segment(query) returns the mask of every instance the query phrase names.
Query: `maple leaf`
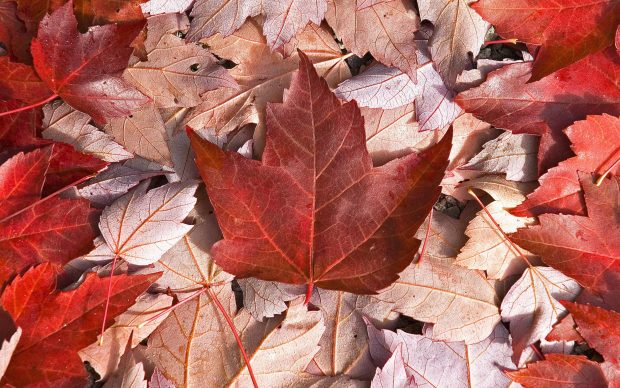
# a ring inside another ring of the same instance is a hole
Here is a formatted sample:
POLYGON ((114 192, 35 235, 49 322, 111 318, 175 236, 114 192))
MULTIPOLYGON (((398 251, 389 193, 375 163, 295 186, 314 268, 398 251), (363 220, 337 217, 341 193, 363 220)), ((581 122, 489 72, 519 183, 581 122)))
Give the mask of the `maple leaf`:
POLYGON ((483 145, 483 150, 470 160, 465 165, 459 166, 459 169, 468 169, 481 171, 493 174, 506 174, 506 179, 515 181, 526 182, 537 180, 537 175, 536 157, 538 149, 538 140, 535 136, 523 134, 517 135, 507 132, 503 132, 499 137, 488 142, 483 145))
POLYGON ((170 152, 168 146, 168 137, 163 119, 153 103, 149 103, 139 110, 135 110, 129 116, 110 119, 108 123, 103 129, 107 134, 112 136, 115 140, 129 151, 137 155, 165 166, 171 166, 172 162, 170 152))
POLYGON ((47 173, 50 167, 50 160, 52 153, 52 146, 27 153, 19 153, 0 166, 0 249, 2 256, 0 263, 0 282, 5 282, 14 274, 22 271, 32 264, 47 262, 62 264, 89 251, 94 235, 90 221, 94 214, 87 201, 80 199, 62 199, 56 196, 41 197, 47 173))
POLYGON ((455 100, 466 111, 498 128, 509 130, 516 134, 525 133, 534 134, 542 136, 539 151, 539 175, 566 158, 572 156, 567 139, 562 130, 577 120, 583 120, 588 115, 604 114, 620 115, 620 58, 614 49, 609 49, 591 56, 557 72, 554 77, 548 77, 536 82, 528 83, 532 68, 532 63, 519 63, 506 66, 489 74, 488 78, 482 85, 459 94, 455 100), (584 73, 589 75, 587 82, 577 82, 582 78, 584 73))
MULTIPOLYGON (((429 258, 438 262, 452 263, 458 254, 460 249, 466 243, 466 237, 464 233, 469 220, 473 214, 471 205, 466 205, 458 220, 438 211, 433 211, 418 230, 416 234, 417 238, 424 241, 424 256, 419 258, 419 262, 429 258)), ((422 254, 422 247, 419 254, 422 254)))
POLYGON ((90 124, 91 118, 87 114, 73 109, 68 105, 59 101, 55 101, 50 104, 45 105, 43 109, 44 113, 43 128, 42 136, 47 139, 65 143, 72 145, 76 150, 93 155, 102 160, 109 162, 117 162, 133 157, 133 155, 127 151, 120 145, 114 142, 111 137, 90 124))
POLYGON ((196 204, 196 199, 193 195, 198 185, 193 181, 168 184, 146 192, 146 187, 140 187, 120 198, 102 212, 99 227, 103 236, 113 255, 123 259, 130 264, 139 265, 149 265, 158 260, 164 253, 178 242, 193 226, 181 223, 196 204))
POLYGON ((545 359, 528 365, 526 369, 522 369, 517 371, 505 372, 511 379, 527 388, 553 388, 559 385, 565 385, 589 387, 608 387, 607 381, 603 372, 597 363, 589 360, 584 356, 579 356, 559 354, 548 354, 545 359))
POLYGON ((443 341, 463 341, 469 344, 478 342, 489 336, 500 319, 498 308, 499 301, 492 281, 487 280, 482 272, 467 269, 442 260, 438 261, 426 257, 419 263, 410 265, 390 287, 377 296, 382 300, 395 303, 394 310, 417 320, 434 324, 433 339, 443 341))
POLYGON ((173 14, 149 18, 147 25, 147 38, 144 43, 147 56, 146 61, 141 61, 134 56, 130 61, 130 65, 124 73, 124 78, 144 94, 152 99, 158 108, 175 107, 193 107, 202 102, 201 95, 207 91, 222 87, 237 88, 236 83, 223 67, 219 65, 216 57, 200 46, 195 44, 186 44, 184 40, 173 34, 185 30, 189 23, 187 17, 173 14))
POLYGON ((325 17, 328 23, 349 50, 361 56, 369 52, 379 61, 388 66, 396 67, 409 76, 416 83, 417 56, 415 42, 412 38, 419 25, 419 19, 415 12, 412 4, 404 0, 394 0, 365 3, 360 0, 330 0, 329 7, 325 17))
POLYGON ((191 41, 197 41, 203 38, 207 38, 219 33, 223 36, 227 36, 239 29, 246 19, 260 14, 264 15, 263 29, 269 46, 273 49, 280 49, 310 22, 319 25, 323 19, 327 8, 327 0, 314 0, 310 1, 298 0, 271 1, 253 0, 197 0, 193 7, 190 15, 193 19, 187 37, 191 41))
POLYGON ((8 56, 0 57, 0 98, 7 100, 14 99, 30 103, 35 103, 45 99, 51 95, 51 92, 39 77, 32 66, 19 63, 11 62, 8 56))
MULTIPOLYGON (((63 292, 56 291, 56 271, 53 265, 43 264, 31 269, 22 276, 18 276, 4 291, 1 298, 3 306, 23 332, 3 379, 4 383, 20 386, 37 383, 46 385, 85 384, 87 374, 76 351, 91 343, 95 339, 100 327, 109 279, 102 279, 91 273, 77 289, 63 292), (59 352, 66 355, 58 359, 59 352)), ((132 304, 134 299, 146 290, 159 274, 130 276, 124 275, 113 277, 108 318, 107 323, 132 304)))
POLYGON ((453 88, 460 73, 471 66, 471 61, 469 57, 469 52, 475 58, 478 54, 490 25, 468 6, 476 0, 459 0, 455 1, 447 0, 420 0, 418 3, 421 19, 426 19, 433 23, 435 27, 429 43, 433 60, 446 85, 453 88))
POLYGON ((355 99, 359 105, 365 107, 390 109, 398 107, 415 101, 415 113, 420 131, 441 129, 452 123, 462 110, 453 102, 453 93, 446 88, 429 58, 420 53, 419 63, 421 63, 417 70, 417 84, 413 83, 407 75, 395 68, 388 68, 381 64, 375 64, 359 75, 345 81, 339 85, 335 92, 338 97, 349 101, 355 99))
MULTIPOLYGON (((154 362, 164 375, 178 386, 191 386, 198 383, 213 386, 233 385, 246 386, 251 384, 248 372, 224 319, 209 296, 202 294, 174 310, 170 315, 156 330, 149 340, 147 355, 154 362)), ((268 320, 262 323, 255 321, 244 309, 235 315, 234 295, 229 285, 222 287, 213 287, 213 291, 232 317, 251 361, 258 384, 283 386, 291 385, 304 380, 303 371, 314 355, 319 349, 317 344, 324 330, 321 313, 309 311, 304 307, 301 299, 291 305, 284 316, 268 320)))
POLYGON ((122 26, 113 25, 97 26, 90 28, 86 34, 80 34, 77 29, 77 22, 72 10, 71 1, 51 14, 44 17, 39 26, 37 38, 33 40, 31 49, 37 73, 50 89, 71 106, 90 115, 97 123, 104 123, 107 117, 116 117, 126 115, 148 102, 147 98, 120 78, 121 73, 125 68, 133 49, 129 45, 142 28, 144 23, 135 23, 122 26))
POLYGON ((451 387, 490 387, 507 386, 508 380, 503 373, 503 368, 515 368, 510 359, 511 350, 508 331, 501 325, 497 325, 489 336, 478 343, 469 345, 462 342, 446 342, 433 340, 433 329, 425 328, 422 335, 411 334, 398 330, 396 333, 388 330, 378 330, 367 320, 367 329, 370 340, 369 345, 372 356, 379 365, 384 364, 390 355, 402 347, 402 355, 407 376, 415 381, 417 386, 451 387))
POLYGON ((313 374, 328 376, 333 376, 344 374, 353 378, 365 380, 370 379, 374 370, 374 366, 368 348, 368 335, 365 320, 370 319, 377 323, 382 328, 393 328, 397 314, 392 313, 393 302, 382 300, 381 296, 357 295, 340 291, 333 291, 317 289, 313 294, 310 303, 321 310, 325 327, 325 331, 318 344, 320 349, 307 369, 313 374))
POLYGON ((613 44, 615 31, 620 21, 620 2, 616 0, 597 0, 585 5, 581 0, 567 0, 559 2, 552 2, 541 0, 517 0, 509 2, 502 0, 478 0, 472 6, 479 14, 494 25, 498 34, 506 38, 516 38, 520 41, 542 46, 538 51, 533 67, 530 82, 539 80, 548 75, 589 55, 597 52, 613 44))
POLYGON ((552 268, 532 266, 526 269, 522 276, 510 289, 503 299, 501 306, 501 312, 502 320, 510 323, 510 329, 513 339, 513 360, 518 365, 524 350, 531 344, 543 338, 552 330, 552 326, 560 320, 567 312, 558 301, 563 300, 574 300, 581 290, 578 283, 552 268))
POLYGON ((161 175, 162 171, 142 171, 123 164, 113 164, 107 169, 86 183, 80 186, 78 192, 81 197, 87 199, 92 203, 99 205, 103 207, 109 205, 144 180, 156 176, 161 175))
POLYGON ((582 175, 581 182, 585 195, 588 212, 588 217, 558 214, 546 214, 539 216, 540 225, 524 228, 511 235, 511 239, 521 246, 536 254, 540 255, 545 263, 578 281, 583 287, 603 297, 606 302, 618 307, 620 268, 620 245, 617 213, 620 211, 619 194, 620 181, 618 177, 604 181, 600 187, 594 186, 589 175, 582 175))
POLYGON ((599 176, 612 175, 616 176, 620 175, 620 150, 618 146, 620 142, 620 118, 607 115, 589 116, 583 121, 578 121, 564 131, 572 143, 572 149, 576 156, 569 158, 550 170, 540 178, 540 186, 528 198, 524 203, 511 210, 511 213, 520 216, 536 216, 546 213, 559 213, 585 215, 586 208, 577 171, 595 173, 599 176))
POLYGON ((240 277, 254 276, 264 280, 270 280, 364 293, 372 293, 388 285, 397 278, 396 274, 412 261, 410 252, 417 249, 419 241, 412 236, 424 219, 439 191, 437 186, 447 163, 450 135, 432 148, 418 155, 412 154, 374 169, 366 149, 363 121, 355 103, 341 104, 318 74, 305 54, 300 52, 300 65, 283 104, 269 104, 267 113, 268 135, 262 163, 245 159, 236 153, 225 152, 188 129, 199 168, 225 237, 211 249, 215 259, 223 269, 240 277), (286 216, 275 221, 268 219, 273 211, 286 216), (349 225, 357 225, 357 230, 352 235, 349 225), (358 212, 360 203, 365 203, 363 212, 358 212), (343 219, 334 218, 333 214, 342 214, 343 219), (246 179, 236 179, 239 173, 246 179), (274 195, 282 199, 273 202, 274 195), (388 264, 385 260, 386 256, 392 258, 388 264))
POLYGON ((521 274, 529 263, 535 263, 535 256, 528 252, 516 251, 514 247, 506 241, 505 233, 516 232, 518 228, 524 227, 529 223, 533 223, 534 219, 518 218, 513 216, 505 210, 499 201, 495 201, 486 206, 486 210, 480 210, 469 224, 465 232, 469 239, 455 259, 455 263, 471 269, 485 270, 489 279, 503 279, 509 276, 521 274), (495 221, 499 226, 504 234, 495 226, 495 221), (493 219, 489 219, 488 211, 493 219), (524 255, 528 261, 523 260, 524 255))
POLYGON ((305 289, 301 286, 265 281, 253 278, 247 278, 245 279, 239 279, 238 282, 243 292, 243 306, 255 319, 262 322, 265 317, 271 318, 287 309, 287 305, 285 303, 297 298, 299 296, 304 294, 305 289))
MULTIPOLYGON (((212 53, 219 57, 231 60, 238 64, 229 72, 240 86, 240 89, 222 89, 206 92, 203 96, 204 102, 191 110, 182 123, 196 129, 203 128, 215 128, 218 134, 224 135, 250 123, 258 124, 256 133, 264 133, 265 112, 267 102, 278 102, 282 100, 284 88, 289 84, 292 75, 298 66, 297 53, 285 59, 278 53, 271 53, 257 21, 250 19, 236 32, 231 36, 224 38, 217 35, 204 41, 210 48, 212 53)), ((332 34, 325 26, 317 27, 311 24, 297 36, 296 46, 307 54, 320 74, 329 81, 330 86, 334 86, 351 75, 346 60, 347 56, 342 54, 340 48, 333 39, 332 34)))

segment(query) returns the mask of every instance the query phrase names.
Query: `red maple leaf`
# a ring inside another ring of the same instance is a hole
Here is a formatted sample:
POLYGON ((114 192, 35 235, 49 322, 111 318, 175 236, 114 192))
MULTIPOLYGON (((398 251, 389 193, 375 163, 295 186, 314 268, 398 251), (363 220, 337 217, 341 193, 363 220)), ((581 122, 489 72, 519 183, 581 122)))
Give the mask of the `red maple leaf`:
POLYGON ((546 213, 563 213, 585 215, 586 209, 578 176, 578 171, 595 173, 599 176, 605 176, 609 174, 617 176, 620 172, 620 118, 607 115, 600 116, 590 116, 584 121, 577 122, 564 131, 572 142, 572 149, 576 156, 560 163, 557 167, 552 168, 540 178, 540 187, 530 194, 525 202, 510 211, 517 216, 534 216, 546 213))
POLYGON ((262 279, 307 285, 360 293, 373 293, 395 281, 398 273, 410 263, 420 243, 414 236, 439 194, 439 184, 444 174, 450 148, 451 134, 425 152, 409 155, 375 168, 366 149, 363 119, 355 102, 342 104, 318 75, 308 58, 300 51, 300 65, 282 104, 269 104, 267 111, 267 142, 261 162, 246 159, 237 153, 224 151, 188 129, 199 167, 225 239, 213 245, 212 252, 215 260, 223 269, 240 277, 254 276, 262 279))
POLYGON ((51 165, 55 145, 25 153, 18 153, 0 166, 0 283, 6 282, 13 274, 22 271, 32 264, 47 262, 63 264, 76 257, 89 251, 92 247, 93 231, 90 223, 94 212, 87 200, 79 199, 63 199, 54 195, 43 197, 42 195, 47 175, 51 165))
POLYGON ((485 82, 478 87, 459 94, 456 98, 457 103, 465 110, 491 125, 518 133, 528 133, 542 136, 539 151, 539 175, 572 155, 568 140, 562 131, 576 120, 584 120, 586 116, 606 113, 616 116, 620 115, 620 58, 614 47, 594 55, 591 55, 576 63, 559 71, 552 77, 547 77, 539 81, 528 83, 532 69, 531 62, 508 65, 491 73, 485 82))
POLYGON ((96 122, 104 123, 107 117, 116 117, 128 115, 150 100, 120 77, 126 67, 133 49, 129 46, 143 28, 144 22, 133 23, 125 25, 109 25, 92 27, 84 34, 80 34, 77 29, 77 21, 72 11, 73 3, 70 1, 50 15, 45 16, 39 25, 37 38, 33 40, 31 49, 35 68, 39 76, 54 93, 75 108, 89 114, 96 122))
POLYGON ((106 324, 111 324, 115 316, 123 312, 134 303, 136 297, 144 292, 161 274, 156 274, 131 276, 123 275, 115 276, 112 280, 108 278, 100 278, 94 273, 89 274, 81 285, 76 289, 66 292, 56 291, 56 269, 47 263, 31 269, 22 276, 16 278, 4 291, 1 298, 3 307, 12 317, 16 325, 22 329, 22 334, 2 381, 13 386, 23 386, 36 383, 40 386, 85 386, 87 373, 77 352, 95 341, 99 332, 108 288, 108 282, 112 281, 110 302, 106 324))
POLYGON ((494 25, 498 34, 505 38, 514 38, 529 44, 542 45, 536 56, 530 81, 536 81, 564 67, 613 44, 615 32, 620 20, 620 0, 594 0, 585 4, 583 0, 563 0, 559 1, 539 0, 479 0, 471 6, 482 16, 494 25))
POLYGON ((610 306, 620 307, 620 229, 618 229, 618 216, 620 212, 620 177, 605 180, 599 188, 592 181, 591 175, 582 175, 581 182, 585 195, 588 217, 559 214, 544 214, 539 217, 540 225, 521 229, 511 235, 512 240, 529 251, 540 256, 545 263, 578 281, 582 286, 598 295, 610 306))

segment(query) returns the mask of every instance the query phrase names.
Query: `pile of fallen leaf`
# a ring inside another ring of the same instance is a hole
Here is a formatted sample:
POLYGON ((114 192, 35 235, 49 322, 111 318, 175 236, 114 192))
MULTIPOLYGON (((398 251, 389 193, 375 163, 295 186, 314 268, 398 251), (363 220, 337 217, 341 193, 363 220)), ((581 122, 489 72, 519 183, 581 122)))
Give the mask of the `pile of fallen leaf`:
POLYGON ((620 0, 508 0, 53 0, 0 0, 0 342, 1 383, 11 386, 200 387, 240 386, 387 387, 549 387, 553 386, 620 387, 620 4, 620 0))

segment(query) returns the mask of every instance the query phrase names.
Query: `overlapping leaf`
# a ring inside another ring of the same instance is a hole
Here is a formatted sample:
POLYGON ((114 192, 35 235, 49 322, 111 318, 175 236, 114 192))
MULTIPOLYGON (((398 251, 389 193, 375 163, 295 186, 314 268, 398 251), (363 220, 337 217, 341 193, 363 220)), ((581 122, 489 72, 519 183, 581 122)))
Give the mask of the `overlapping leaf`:
POLYGON ((497 127, 517 133, 528 133, 542 136, 539 151, 539 175, 571 155, 567 139, 562 131, 575 121, 585 119, 587 115, 603 114, 620 115, 620 57, 614 48, 610 48, 573 64, 559 71, 552 77, 547 77, 539 81, 528 83, 532 70, 532 63, 521 63, 508 65, 491 73, 482 85, 459 94, 455 99, 464 110, 497 127), (587 82, 578 82, 584 74, 588 74, 587 82))
POLYGON ((22 271, 31 265, 44 262, 51 262, 60 265, 90 250, 94 235, 91 225, 91 219, 94 214, 87 201, 80 199, 63 199, 56 196, 50 197, 42 197, 42 192, 50 164, 52 148, 48 147, 24 154, 19 153, 0 166, 0 281, 4 282, 14 274, 22 271))
POLYGON ((301 64, 283 103, 268 106, 268 140, 261 163, 247 160, 235 153, 227 153, 189 130, 199 168, 225 238, 211 250, 216 262, 227 271, 241 277, 253 276, 263 279, 365 293, 374 292, 390 284, 412 259, 409 251, 417 249, 419 242, 412 234, 419 227, 439 192, 437 187, 447 163, 449 136, 426 152, 410 155, 374 169, 365 147, 365 135, 359 110, 354 103, 341 104, 318 75, 307 57, 300 52, 301 64), (276 222, 270 219, 273 214, 280 214, 276 222))
POLYGON ((577 172, 594 173, 598 176, 605 175, 619 176, 620 172, 620 165, 616 162, 620 157, 620 118, 608 115, 588 116, 586 120, 576 122, 564 131, 572 143, 572 150, 577 155, 557 165, 540 178, 540 187, 530 194, 525 202, 510 212, 516 215, 524 216, 539 215, 545 213, 560 213, 585 215, 586 207, 577 172))
POLYGON ((541 256, 544 262, 578 281, 582 286, 603 297, 607 304, 619 308, 618 298, 620 294, 620 245, 618 223, 618 215, 620 211, 620 179, 616 177, 605 181, 600 187, 595 186, 590 175, 581 175, 581 184, 584 190, 589 217, 558 214, 544 214, 539 217, 540 225, 520 230, 511 237, 515 242, 532 252, 541 256))
POLYGON ((117 200, 103 211, 99 224, 102 235, 113 254, 134 265, 149 265, 160 259, 164 253, 178 242, 193 226, 182 223, 197 202, 194 196, 197 187, 197 183, 190 181, 182 183, 173 183, 153 189, 147 192, 145 187, 140 187, 117 200))
POLYGON ((417 66, 417 58, 415 42, 412 38, 419 25, 419 17, 415 14, 412 3, 402 0, 375 1, 367 2, 360 0, 331 0, 325 17, 330 26, 334 29, 337 36, 341 38, 348 49, 361 56, 369 52, 384 65, 398 68, 415 82, 417 78, 416 72, 417 66))
POLYGON ((273 49, 280 49, 310 22, 319 25, 323 19, 327 8, 327 0, 314 0, 310 1, 298 0, 270 1, 256 0, 197 0, 191 12, 193 18, 190 30, 188 34, 188 39, 196 41, 219 33, 224 36, 230 35, 242 26, 246 18, 264 14, 263 30, 269 46, 273 49))
MULTIPOLYGON (((77 351, 94 341, 100 329, 109 280, 100 278, 91 273, 78 288, 71 291, 60 292, 55 290, 56 282, 56 270, 50 264, 43 264, 31 269, 22 276, 15 279, 2 293, 2 306, 10 315, 23 332, 2 382, 18 386, 30 384, 53 385, 64 384, 77 385, 85 383, 87 375, 77 351), (59 353, 66 356, 58 357, 59 353)), ((138 295, 144 292, 158 276, 158 274, 133 276, 122 275, 113 277, 106 325, 110 323, 114 317, 127 309, 138 295)))
POLYGON ((124 69, 132 52, 130 44, 143 27, 143 23, 139 22, 122 26, 110 25, 92 27, 86 34, 80 34, 77 29, 77 22, 72 10, 71 1, 46 17, 40 23, 37 37, 32 43, 32 51, 36 71, 49 88, 71 106, 90 115, 98 122, 105 122, 107 118, 127 115, 147 102, 147 98, 120 78, 121 73, 124 69))
POLYGON ((489 26, 476 12, 472 10, 468 5, 475 1, 469 0, 459 0, 455 1, 447 0, 420 0, 418 4, 421 18, 431 21, 435 27, 429 44, 435 65, 448 87, 454 87, 458 75, 464 70, 471 66, 469 52, 474 58, 478 55, 489 26))
POLYGON ((497 33, 508 39, 516 38, 529 44, 542 45, 536 56, 530 80, 536 81, 591 54, 595 53, 613 44, 615 32, 620 21, 620 2, 616 0, 597 0, 586 4, 579 0, 548 1, 544 0, 516 0, 512 1, 496 0, 479 0, 472 5, 474 9, 495 26, 497 33))

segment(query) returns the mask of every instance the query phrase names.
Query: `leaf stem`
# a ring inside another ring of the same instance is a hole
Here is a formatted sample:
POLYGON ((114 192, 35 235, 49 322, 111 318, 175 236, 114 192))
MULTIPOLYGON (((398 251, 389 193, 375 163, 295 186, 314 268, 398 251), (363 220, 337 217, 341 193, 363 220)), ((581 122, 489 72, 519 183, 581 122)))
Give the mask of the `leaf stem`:
POLYGON ((57 94, 52 94, 51 96, 43 100, 23 107, 0 113, 0 117, 16 113, 23 111, 29 110, 38 106, 43 105, 59 97, 57 94))
POLYGON ((428 239, 430 234, 431 227, 433 214, 434 210, 432 207, 429 214, 429 219, 428 224, 426 230, 425 236, 418 260, 417 265, 421 264, 422 260, 423 257, 426 251, 428 239))
POLYGON ((224 307, 219 300, 216 295, 213 291, 209 285, 204 289, 206 289, 210 297, 213 301, 226 320, 235 338, 239 348, 241 352, 246 365, 253 384, 255 388, 259 388, 251 366, 250 361, 234 323, 224 307))
POLYGON ((118 255, 115 255, 112 262, 111 272, 110 273, 106 301, 103 318, 100 338, 98 344, 100 346, 104 345, 103 344, 105 328, 108 312, 111 295, 112 289, 112 279, 114 275, 115 268, 117 259, 118 259, 118 255))
MULTIPOLYGON (((620 154, 619 154, 615 161, 599 176, 595 183, 597 187, 599 187, 607 176, 608 175, 610 174, 611 170, 613 170, 620 162, 620 154)), ((620 148, 614 153, 614 154, 619 152, 620 148)))
POLYGON ((314 286, 314 283, 311 282, 307 284, 307 286, 304 304, 305 305, 307 306, 310 301, 312 294, 314 286))
POLYGON ((489 218, 492 223, 503 236, 505 240, 528 265, 531 269, 533 267, 529 260, 526 257, 520 250, 516 244, 512 242, 508 236, 503 230, 490 213, 487 208, 480 199, 471 188, 468 188, 467 192, 471 195, 482 208, 485 212, 489 218))
POLYGON ((484 45, 503 44, 516 44, 519 42, 518 39, 514 38, 510 39, 506 39, 498 40, 486 41, 485 40, 484 45))
POLYGON ((533 351, 540 359, 541 360, 545 360, 545 356, 544 355, 541 351, 536 344, 530 344, 530 347, 533 351))

